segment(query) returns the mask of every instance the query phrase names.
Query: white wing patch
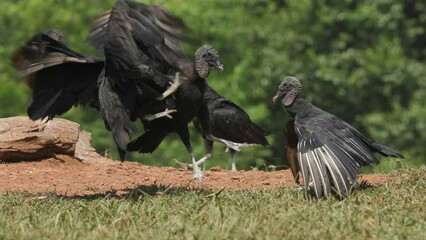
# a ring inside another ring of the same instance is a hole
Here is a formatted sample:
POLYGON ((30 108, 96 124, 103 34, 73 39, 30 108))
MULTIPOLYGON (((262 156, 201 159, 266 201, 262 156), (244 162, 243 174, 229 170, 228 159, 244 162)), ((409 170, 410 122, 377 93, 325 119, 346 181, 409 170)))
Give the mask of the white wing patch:
POLYGON ((351 185, 356 179, 359 167, 359 165, 348 151, 341 147, 329 142, 323 145, 314 138, 304 139, 299 141, 297 146, 298 150, 298 160, 301 168, 305 191, 306 194, 310 185, 311 185, 317 198, 327 197, 331 196, 332 186, 333 185, 337 194, 343 198, 350 194, 351 189, 351 185))

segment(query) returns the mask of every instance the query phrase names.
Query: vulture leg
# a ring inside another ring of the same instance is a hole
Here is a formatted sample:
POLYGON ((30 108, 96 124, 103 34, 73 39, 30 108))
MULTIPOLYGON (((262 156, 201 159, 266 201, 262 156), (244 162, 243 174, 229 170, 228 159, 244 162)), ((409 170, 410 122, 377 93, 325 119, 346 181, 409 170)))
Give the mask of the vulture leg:
POLYGON ((239 148, 244 147, 244 144, 238 143, 234 143, 234 142, 219 138, 216 137, 210 134, 206 136, 207 139, 212 141, 216 141, 224 144, 227 148, 232 149, 236 151, 240 151, 241 149, 239 148))
MULTIPOLYGON (((207 154, 203 157, 197 161, 196 160, 196 165, 200 166, 200 165, 205 163, 205 162, 211 158, 211 154, 209 153, 207 154)), ((193 168, 193 164, 183 163, 177 160, 174 161, 183 168, 186 169, 191 169, 193 168)))
POLYGON ((184 144, 187 149, 187 150, 191 157, 193 169, 193 178, 198 180, 202 180, 203 174, 195 159, 192 147, 190 143, 190 137, 188 127, 186 124, 179 129, 178 134, 184 144))
POLYGON ((175 78, 173 82, 168 89, 165 92, 161 93, 163 94, 159 97, 155 99, 161 101, 163 100, 172 94, 177 91, 177 90, 181 84, 179 77, 179 72, 177 72, 175 76, 175 78))
POLYGON ((191 156, 193 167, 193 178, 197 180, 202 180, 203 174, 203 173, 200 167, 198 166, 194 156, 194 154, 191 146, 189 150, 191 156))
POLYGON ((145 119, 143 120, 149 121, 156 120, 154 119, 165 117, 172 119, 171 113, 177 112, 177 110, 173 109, 170 110, 166 108, 165 111, 154 114, 148 114, 143 117, 145 119))
POLYGON ((232 172, 236 172, 237 171, 236 166, 236 151, 232 149, 230 150, 231 154, 232 162, 231 166, 231 170, 232 172))
POLYGON ((196 162, 196 163, 198 166, 205 163, 205 162, 211 158, 211 154, 209 153, 207 154, 196 162))
POLYGON ((240 148, 249 147, 255 146, 258 144, 242 143, 237 143, 229 141, 228 140, 228 144, 230 144, 234 147, 231 148, 227 146, 227 150, 226 151, 230 150, 228 149, 235 150, 235 148, 236 148, 240 149, 235 151, 239 151, 242 149, 240 148))
POLYGON ((115 140, 114 138, 114 143, 115 141, 116 145, 118 152, 121 163, 122 162, 125 160, 126 152, 126 150, 123 150, 120 146, 115 140))
MULTIPOLYGON (((196 160, 196 165, 200 166, 200 165, 205 163, 207 160, 211 158, 211 153, 213 145, 213 141, 207 140, 209 139, 204 139, 205 155, 205 156, 200 159, 197 162, 196 160)), ((181 166, 183 168, 187 169, 191 169, 193 168, 193 164, 183 163, 179 161, 175 160, 175 162, 181 166)))
POLYGON ((198 166, 205 163, 207 160, 211 158, 211 154, 213 145, 213 141, 207 140, 209 139, 204 138, 204 142, 205 156, 196 162, 198 166))
POLYGON ((298 164, 297 155, 297 139, 294 126, 294 120, 289 120, 286 124, 285 130, 285 134, 287 143, 286 148, 287 161, 289 162, 290 168, 291 170, 296 183, 300 185, 299 178, 299 174, 300 168, 298 164))

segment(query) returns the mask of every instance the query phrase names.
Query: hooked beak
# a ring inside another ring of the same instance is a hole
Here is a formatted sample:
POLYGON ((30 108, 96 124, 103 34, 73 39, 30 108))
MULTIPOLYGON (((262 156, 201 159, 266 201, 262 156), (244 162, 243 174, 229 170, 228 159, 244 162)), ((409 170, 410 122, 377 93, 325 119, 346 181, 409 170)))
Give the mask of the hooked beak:
POLYGON ((219 72, 221 75, 224 71, 224 68, 222 64, 218 61, 216 62, 215 62, 214 66, 219 72))
POLYGON ((276 99, 279 97, 277 95, 272 98, 273 103, 276 103, 276 99))
POLYGON ((274 97, 272 99, 273 102, 276 103, 277 99, 282 98, 284 94, 283 92, 279 91, 278 91, 274 97))

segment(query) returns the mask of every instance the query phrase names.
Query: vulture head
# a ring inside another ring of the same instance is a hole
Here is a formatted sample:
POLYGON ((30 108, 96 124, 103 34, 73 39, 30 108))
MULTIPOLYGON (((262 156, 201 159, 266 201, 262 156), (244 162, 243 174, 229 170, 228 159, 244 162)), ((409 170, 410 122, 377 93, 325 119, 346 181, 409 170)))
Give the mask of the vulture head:
POLYGON ((220 73, 223 73, 224 69, 222 64, 220 63, 219 58, 219 54, 216 49, 209 45, 203 45, 196 51, 195 56, 195 68, 197 72, 197 73, 201 78, 205 78, 209 75, 210 71, 213 67, 217 69, 220 73))
POLYGON ((290 77, 285 77, 281 83, 278 88, 278 90, 273 99, 272 99, 274 103, 278 100, 282 98, 283 98, 283 103, 285 107, 290 106, 293 102, 300 94, 302 90, 302 86, 300 82, 297 78, 289 76, 290 77))

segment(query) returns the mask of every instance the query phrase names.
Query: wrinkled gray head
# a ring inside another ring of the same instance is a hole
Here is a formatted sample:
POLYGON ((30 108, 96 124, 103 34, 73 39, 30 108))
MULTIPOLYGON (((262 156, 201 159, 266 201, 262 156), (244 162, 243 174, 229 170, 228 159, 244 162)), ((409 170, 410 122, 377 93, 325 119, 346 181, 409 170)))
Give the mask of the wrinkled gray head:
POLYGON ((273 98, 273 102, 275 102, 283 97, 283 101, 282 101, 285 106, 289 106, 293 103, 294 99, 298 97, 301 93, 302 89, 302 85, 298 79, 294 77, 288 76, 289 77, 285 77, 279 86, 277 92, 273 98))
POLYGON ((216 49, 209 45, 203 45, 196 51, 195 56, 195 68, 197 72, 197 73, 201 78, 205 78, 209 75, 210 71, 213 67, 216 68, 221 74, 224 70, 223 65, 220 63, 219 58, 219 54, 216 49))

